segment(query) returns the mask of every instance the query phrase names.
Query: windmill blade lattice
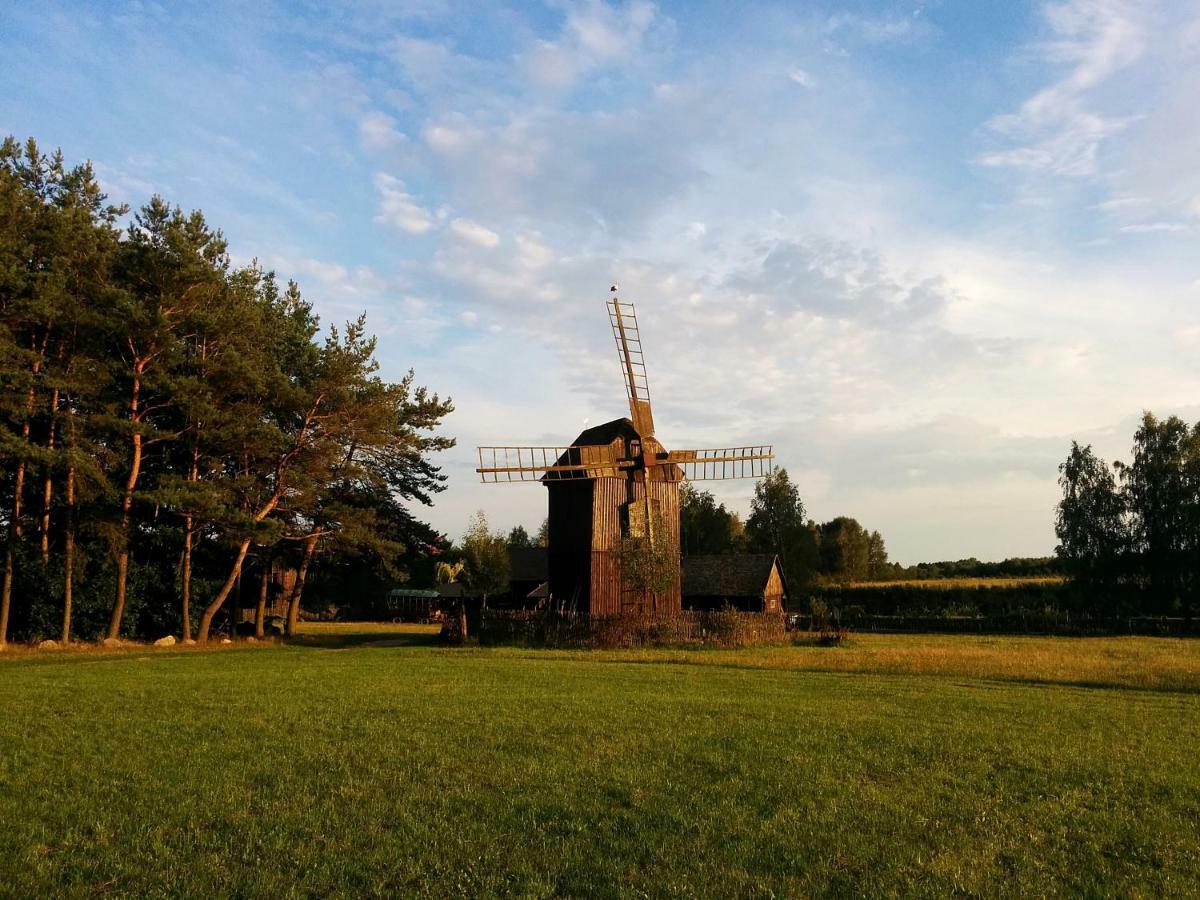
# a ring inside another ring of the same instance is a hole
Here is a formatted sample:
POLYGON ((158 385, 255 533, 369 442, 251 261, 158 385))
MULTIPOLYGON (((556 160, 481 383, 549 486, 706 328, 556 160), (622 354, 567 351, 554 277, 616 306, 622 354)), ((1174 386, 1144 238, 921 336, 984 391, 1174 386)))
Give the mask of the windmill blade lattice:
POLYGON ((479 466, 476 470, 484 483, 510 483, 581 479, 618 476, 618 470, 632 468, 634 463, 628 460, 619 460, 610 446, 479 446, 478 450, 479 466))
POLYGON ((724 480, 748 478, 760 478, 770 473, 774 457, 772 445, 760 445, 740 447, 687 450, 673 450, 666 454, 667 460, 682 469, 684 477, 689 481, 710 480, 724 480))
POLYGON ((609 307, 609 318, 618 351, 633 423, 643 437, 653 436, 654 428, 644 356, 634 305, 630 303, 625 303, 614 297, 609 307))

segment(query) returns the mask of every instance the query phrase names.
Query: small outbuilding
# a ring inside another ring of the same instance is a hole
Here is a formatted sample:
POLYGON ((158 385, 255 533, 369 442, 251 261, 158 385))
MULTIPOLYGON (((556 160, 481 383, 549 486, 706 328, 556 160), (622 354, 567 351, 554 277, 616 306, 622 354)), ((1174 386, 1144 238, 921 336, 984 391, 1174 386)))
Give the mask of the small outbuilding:
POLYGON ((729 607, 745 612, 782 613, 787 597, 786 581, 778 556, 772 554, 686 555, 681 563, 682 605, 686 610, 713 611, 729 607))
POLYGON ((442 600, 439 590, 429 589, 398 588, 389 591, 387 601, 388 612, 396 621, 430 621, 442 600))
POLYGON ((538 599, 533 593, 548 582, 548 563, 547 550, 542 547, 510 547, 508 551, 510 570, 510 580, 509 589, 505 597, 489 598, 489 605, 498 607, 517 608, 528 608, 535 605, 538 599))

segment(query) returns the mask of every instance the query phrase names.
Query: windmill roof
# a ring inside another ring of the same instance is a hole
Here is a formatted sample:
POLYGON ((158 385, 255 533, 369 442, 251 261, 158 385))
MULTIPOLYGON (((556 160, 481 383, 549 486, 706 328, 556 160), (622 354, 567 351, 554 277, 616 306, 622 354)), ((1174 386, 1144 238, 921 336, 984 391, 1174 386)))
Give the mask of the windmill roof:
POLYGON ((630 418, 619 418, 608 422, 586 429, 572 442, 572 446, 596 446, 607 445, 620 436, 628 441, 640 438, 630 418))
POLYGON ((761 597, 773 568, 777 563, 777 556, 770 554, 689 555, 681 560, 681 587, 683 597, 761 597))

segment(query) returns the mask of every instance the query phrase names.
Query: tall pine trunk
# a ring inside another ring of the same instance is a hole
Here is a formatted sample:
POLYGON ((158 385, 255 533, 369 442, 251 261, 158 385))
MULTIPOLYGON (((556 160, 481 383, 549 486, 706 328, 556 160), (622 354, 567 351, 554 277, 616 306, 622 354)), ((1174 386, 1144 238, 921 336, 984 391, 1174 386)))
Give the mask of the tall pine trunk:
POLYGON ((119 551, 117 562, 117 576, 116 593, 107 635, 109 639, 117 638, 120 632, 126 599, 127 580, 130 554, 129 542, 132 519, 132 499, 139 478, 142 456, 142 436, 139 429, 140 424, 139 405, 140 401, 141 373, 145 363, 139 362, 135 367, 130 403, 130 420, 132 427, 132 455, 129 472, 122 498, 122 508, 119 551))
POLYGON ((255 614, 255 637, 260 640, 265 637, 265 616, 270 580, 270 560, 265 558, 260 578, 260 587, 255 614))
POLYGON ((230 595, 239 579, 244 561, 251 543, 251 538, 247 537, 243 539, 239 546, 235 561, 228 577, 217 594, 204 610, 197 631, 196 640, 202 644, 207 642, 213 619, 230 595))
MULTIPOLYGON (((14 547, 22 535, 21 517, 23 506, 23 495, 27 461, 22 457, 17 463, 12 510, 12 517, 8 531, 5 554, 5 568, 2 587, 0 587, 0 648, 6 647, 11 605, 12 587, 14 572, 14 547)), ((22 444, 28 444, 30 433, 30 418, 32 414, 35 390, 31 387, 28 394, 25 420, 22 429, 22 444)), ((35 376, 40 367, 40 363, 34 363, 35 376)))
POLYGON ((296 634, 302 593, 308 569, 314 554, 319 537, 319 533, 313 533, 306 539, 304 554, 297 576, 296 582, 289 596, 286 629, 286 635, 293 638, 296 634))
POLYGON ((70 642, 70 635, 73 606, 73 576, 75 540, 75 468, 72 464, 68 469, 66 479, 66 523, 64 547, 65 561, 63 618, 62 624, 61 641, 64 645, 70 642))
MULTIPOLYGON (((253 537, 245 537, 241 542, 233 565, 228 577, 215 597, 205 608, 197 632, 197 643, 207 642, 213 619, 232 591, 235 585, 239 582, 243 564, 253 537)), ((263 521, 277 507, 283 487, 278 485, 275 493, 258 511, 252 520, 257 523, 263 521)))
MULTIPOLYGON (((191 640, 190 603, 192 566, 192 554, 194 537, 195 521, 193 515, 187 514, 185 518, 184 545, 183 556, 181 566, 181 606, 182 634, 184 642, 191 640)), ((193 457, 188 481, 194 483, 198 480, 198 450, 193 447, 193 457)))
MULTIPOLYGON (((53 467, 48 465, 44 476, 42 496, 42 514, 40 524, 40 548, 42 565, 46 568, 49 564, 49 542, 51 511, 53 492, 53 467)), ((50 419, 47 437, 47 450, 52 452, 54 448, 60 390, 56 385, 53 390, 50 408, 50 419)))
MULTIPOLYGON (((11 606, 12 588, 14 573, 14 545, 22 536, 21 518, 26 465, 23 457, 18 462, 14 487, 13 515, 7 534, 3 583, 0 589, 0 649, 6 647, 11 606)), ((35 381, 41 370, 49 340, 49 328, 43 336, 40 351, 35 337, 31 339, 31 350, 37 354, 31 364, 32 377, 35 381)), ((31 382, 27 395, 24 421, 22 427, 22 444, 27 445, 29 441, 36 389, 31 382)))

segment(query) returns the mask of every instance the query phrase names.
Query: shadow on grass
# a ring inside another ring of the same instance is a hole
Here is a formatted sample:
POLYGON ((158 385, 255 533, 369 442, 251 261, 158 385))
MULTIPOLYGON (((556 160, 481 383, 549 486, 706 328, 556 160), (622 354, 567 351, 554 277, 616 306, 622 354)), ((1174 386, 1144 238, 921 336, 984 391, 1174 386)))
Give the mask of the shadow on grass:
POLYGON ((359 632, 345 631, 347 632, 302 633, 293 638, 285 639, 283 643, 288 646, 330 650, 357 648, 426 647, 443 646, 438 632, 403 632, 367 631, 359 632))
MULTIPOLYGON (((813 666, 771 666, 726 659, 705 658, 706 654, 718 652, 727 648, 688 648, 660 658, 606 657, 579 650, 577 660, 606 665, 662 667, 675 666, 717 669, 786 675, 857 676, 911 679, 936 679, 955 683, 959 687, 996 687, 1015 686, 1159 694, 1200 695, 1200 686, 1186 681, 1176 683, 1136 684, 1127 681, 1064 677, 1057 679, 1031 673, 1026 675, 1008 675, 1000 673, 940 671, 919 672, 897 668, 844 668, 813 666)), ((526 660, 563 660, 562 656, 555 657, 543 655, 536 649, 524 648, 526 652, 517 654, 515 658, 526 660)), ((822 648, 837 653, 839 648, 822 648)), ((555 649, 549 652, 572 652, 555 649)))

